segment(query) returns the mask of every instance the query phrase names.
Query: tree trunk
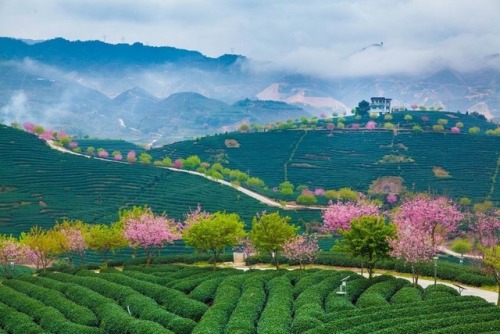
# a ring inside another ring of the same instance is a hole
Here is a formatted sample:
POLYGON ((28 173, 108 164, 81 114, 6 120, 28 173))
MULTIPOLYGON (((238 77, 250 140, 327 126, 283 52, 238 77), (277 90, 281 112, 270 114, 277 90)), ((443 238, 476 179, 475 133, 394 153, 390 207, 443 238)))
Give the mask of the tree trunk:
POLYGON ((147 259, 146 263, 146 267, 149 267, 149 265, 151 261, 151 253, 150 249, 147 249, 146 251, 147 259))

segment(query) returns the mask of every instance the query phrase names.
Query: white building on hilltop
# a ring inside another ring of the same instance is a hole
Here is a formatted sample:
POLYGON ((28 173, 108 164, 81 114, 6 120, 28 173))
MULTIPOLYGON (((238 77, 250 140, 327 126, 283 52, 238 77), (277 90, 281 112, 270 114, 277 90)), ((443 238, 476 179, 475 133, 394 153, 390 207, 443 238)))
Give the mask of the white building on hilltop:
POLYGON ((391 98, 379 97, 371 97, 371 99, 370 110, 373 112, 386 113, 391 111, 391 103, 392 99, 391 98))

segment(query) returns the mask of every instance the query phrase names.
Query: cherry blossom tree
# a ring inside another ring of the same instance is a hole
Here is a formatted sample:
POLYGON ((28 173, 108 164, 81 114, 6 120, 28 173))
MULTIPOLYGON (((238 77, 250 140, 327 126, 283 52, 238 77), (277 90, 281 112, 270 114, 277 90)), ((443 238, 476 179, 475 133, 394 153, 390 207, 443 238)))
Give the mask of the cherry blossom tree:
POLYGON ((85 253, 87 249, 87 244, 84 237, 84 233, 86 226, 82 221, 76 220, 64 220, 63 222, 57 223, 54 227, 54 229, 60 231, 64 237, 64 244, 65 252, 71 253, 75 253, 80 259, 83 265, 85 262, 85 253))
POLYGON ((184 220, 182 228, 185 229, 189 228, 192 224, 200 222, 201 220, 209 218, 210 214, 209 212, 203 211, 201 206, 198 202, 197 208, 195 210, 191 210, 187 213, 184 216, 184 220))
POLYGON ((299 262, 300 269, 305 269, 305 264, 312 263, 317 256, 319 251, 318 241, 316 237, 312 235, 301 234, 291 239, 283 245, 283 256, 290 260, 299 262))
POLYGON ((124 236, 127 240, 130 247, 134 248, 139 247, 145 250, 147 257, 146 265, 148 266, 151 261, 153 248, 161 248, 166 244, 171 243, 181 238, 181 235, 177 224, 174 220, 170 219, 163 215, 159 216, 155 215, 149 208, 140 217, 131 217, 124 222, 124 236))
POLYGON ((46 140, 52 140, 54 139, 53 132, 52 130, 46 130, 38 136, 39 139, 46 140))
POLYGON ((25 256, 26 250, 16 239, 12 237, 8 237, 4 235, 0 235, 0 260, 3 268, 3 272, 5 276, 10 276, 13 274, 12 269, 13 271, 12 265, 21 261, 25 256))
POLYGON ((319 196, 323 196, 325 194, 325 190, 322 188, 316 188, 314 191, 314 195, 319 196))
POLYGON ((386 202, 392 205, 393 204, 395 204, 398 200, 398 198, 396 194, 391 193, 386 196, 386 202))
POLYGON ((173 167, 177 169, 183 168, 182 167, 182 161, 181 159, 177 159, 173 162, 172 167, 173 167))
POLYGON ((20 243, 26 246, 26 258, 39 269, 43 269, 44 270, 54 262, 60 254, 64 253, 65 249, 65 239, 62 233, 54 229, 44 230, 38 226, 33 226, 28 233, 23 232, 20 237, 20 243))
POLYGON ((109 154, 105 149, 101 148, 100 147, 97 151, 98 153, 98 157, 101 158, 106 158, 110 155, 109 154))
POLYGON ((471 229, 474 233, 477 241, 480 246, 487 248, 500 244, 500 212, 498 211, 487 214, 480 212, 476 212, 474 215, 474 222, 471 227, 471 229))
POLYGON ((389 246, 393 249, 389 254, 393 257, 398 258, 411 265, 413 279, 413 283, 417 286, 419 277, 421 270, 421 265, 424 263, 429 262, 436 253, 436 249, 429 234, 420 229, 416 228, 413 226, 397 226, 397 234, 395 239, 389 240, 389 246))
POLYGON ((481 253, 481 264, 484 271, 489 274, 493 275, 497 283, 498 298, 497 299, 497 306, 500 306, 500 210, 495 210, 488 213, 478 212, 475 213, 475 220, 471 228, 475 235, 479 250, 481 253))
POLYGON ((460 128, 455 126, 451 128, 451 132, 455 134, 457 134, 461 132, 460 128))
POLYGON ((128 158, 126 158, 128 162, 132 163, 137 161, 136 152, 133 150, 132 150, 128 152, 127 157, 128 158))
POLYGON ((116 150, 115 151, 114 150, 112 154, 114 159, 114 160, 119 161, 120 161, 124 158, 123 157, 120 151, 116 150))
POLYGON ((27 122, 23 124, 24 129, 29 133, 33 134, 34 132, 35 125, 32 123, 27 122))
POLYGON ((363 216, 379 215, 379 207, 375 204, 364 201, 360 201, 356 202, 345 202, 347 203, 337 202, 336 204, 330 203, 329 205, 322 215, 324 223, 323 230, 326 232, 336 233, 340 230, 349 230, 351 220, 363 216))
POLYGON ((463 219, 463 215, 451 201, 444 197, 433 198, 429 196, 421 195, 408 200, 403 203, 393 216, 393 221, 397 227, 397 237, 390 244, 393 249, 391 255, 411 264, 414 281, 417 284, 421 264, 430 261, 432 257, 437 255, 437 249, 438 245, 457 229, 459 222, 463 219))
POLYGON ((366 129, 371 130, 375 129, 377 124, 375 124, 377 123, 373 121, 369 121, 368 123, 367 121, 366 128, 366 129))
POLYGON ((396 225, 403 229, 409 227, 414 230, 420 230, 431 238, 434 249, 438 246, 438 240, 443 240, 451 233, 455 232, 459 223, 464 217, 452 201, 444 197, 433 198, 429 196, 421 195, 408 200, 403 203, 393 216, 393 220, 396 225))

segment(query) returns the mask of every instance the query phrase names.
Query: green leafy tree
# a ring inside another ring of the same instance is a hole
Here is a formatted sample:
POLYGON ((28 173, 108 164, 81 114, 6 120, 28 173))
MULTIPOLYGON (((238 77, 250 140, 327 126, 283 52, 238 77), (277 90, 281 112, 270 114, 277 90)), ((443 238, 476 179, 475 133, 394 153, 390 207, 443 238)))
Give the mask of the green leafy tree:
POLYGON ((283 250, 283 245, 297 234, 298 228, 288 223, 291 219, 289 216, 281 217, 278 212, 268 214, 264 213, 256 216, 253 218, 252 227, 249 236, 252 243, 259 252, 267 252, 273 257, 276 268, 279 269, 279 252, 283 250))
POLYGON ((122 248, 127 246, 127 242, 123 235, 123 231, 120 223, 115 223, 111 225, 100 224, 90 225, 84 234, 85 241, 90 249, 94 251, 102 254, 103 260, 106 266, 108 262, 108 256, 110 252, 114 253, 117 249, 122 248))
POLYGON ((317 203, 317 199, 315 195, 313 194, 302 194, 298 196, 296 201, 299 204, 308 206, 313 205, 317 203))
POLYGON ((195 170, 201 163, 201 159, 196 155, 192 155, 185 159, 182 164, 182 168, 190 170, 195 170))
POLYGON ((370 110, 370 104, 368 101, 364 100, 363 100, 359 102, 358 105, 355 109, 355 114, 363 116, 368 115, 368 114, 370 110))
POLYGON ((347 252, 351 257, 359 257, 366 264, 370 280, 372 277, 376 262, 387 257, 391 249, 388 240, 394 238, 396 234, 396 227, 391 223, 387 224, 382 216, 363 216, 362 217, 351 220, 350 229, 339 231, 343 239, 334 247, 340 250, 347 252))
POLYGON ((468 130, 469 134, 475 135, 479 134, 481 130, 480 129, 479 127, 472 127, 468 130))
POLYGON ((483 263, 487 270, 493 274, 497 283, 497 289, 498 293, 497 302, 497 306, 500 306, 500 245, 494 245, 488 248, 486 247, 479 248, 482 252, 483 256, 483 263))
POLYGON ((150 154, 143 152, 139 155, 139 162, 142 164, 150 164, 152 159, 152 156, 150 154))
POLYGON ((194 247, 197 251, 211 253, 213 257, 213 265, 215 270, 217 260, 226 247, 234 247, 245 237, 244 224, 239 216, 234 213, 216 212, 208 216, 204 216, 187 226, 183 233, 183 239, 188 246, 194 247))
POLYGON ((279 185, 279 192, 285 195, 292 195, 294 191, 294 185, 289 181, 285 181, 279 185))
POLYGON ((455 240, 454 240, 452 244, 451 245, 451 250, 455 252, 460 254, 462 259, 463 259, 464 254, 469 252, 472 250, 472 246, 470 240, 466 238, 459 238, 455 240))
POLYGON ((27 259, 35 265, 37 269, 45 270, 49 266, 66 250, 66 240, 63 234, 59 231, 53 229, 49 230, 44 230, 38 226, 33 226, 28 233, 23 232, 20 237, 20 243, 28 247, 26 253, 27 259))

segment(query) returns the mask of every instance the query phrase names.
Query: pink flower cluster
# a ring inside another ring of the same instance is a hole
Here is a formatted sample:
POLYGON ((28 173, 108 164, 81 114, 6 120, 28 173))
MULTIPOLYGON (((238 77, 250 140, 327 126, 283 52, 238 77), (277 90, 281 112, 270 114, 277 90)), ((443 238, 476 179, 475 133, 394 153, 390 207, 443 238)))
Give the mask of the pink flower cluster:
POLYGON ((137 160, 136 156, 136 152, 133 150, 132 150, 128 152, 127 157, 127 161, 130 162, 136 162, 137 160))
POLYGON ((283 245, 283 256, 290 260, 294 261, 298 261, 301 267, 303 264, 313 262, 317 255, 319 250, 318 242, 316 237, 311 235, 302 234, 293 238, 283 245))
POLYGON ((161 247, 166 244, 172 242, 181 238, 177 223, 174 221, 164 216, 155 216, 150 210, 139 217, 129 219, 125 224, 125 228, 124 237, 128 240, 130 248, 140 247, 147 250, 153 247, 161 247))
POLYGON ((366 129, 371 130, 375 129, 377 125, 376 122, 372 121, 368 121, 370 122, 367 122, 366 127, 366 129))
POLYGON ((489 215, 479 212, 475 214, 475 221, 471 228, 475 234, 476 238, 480 245, 487 248, 496 245, 500 244, 500 214, 498 211, 489 215))
POLYGON ((333 204, 331 203, 323 213, 322 215, 324 223, 323 228, 324 232, 330 232, 335 233, 339 230, 349 230, 351 220, 362 216, 379 215, 379 207, 374 204, 362 201, 356 202, 357 203, 351 202, 344 203, 340 202, 333 204))
POLYGON ((109 154, 106 150, 102 149, 103 150, 99 150, 98 153, 98 157, 103 158, 108 158, 109 154))

